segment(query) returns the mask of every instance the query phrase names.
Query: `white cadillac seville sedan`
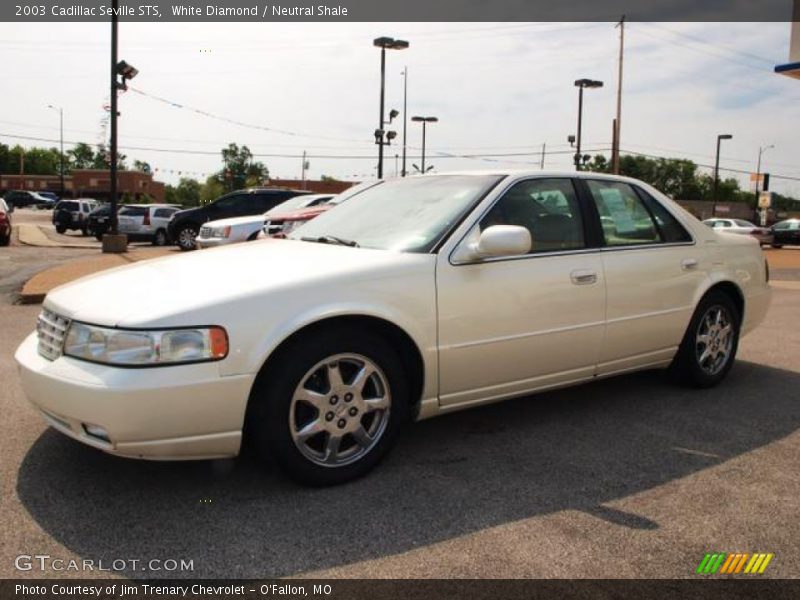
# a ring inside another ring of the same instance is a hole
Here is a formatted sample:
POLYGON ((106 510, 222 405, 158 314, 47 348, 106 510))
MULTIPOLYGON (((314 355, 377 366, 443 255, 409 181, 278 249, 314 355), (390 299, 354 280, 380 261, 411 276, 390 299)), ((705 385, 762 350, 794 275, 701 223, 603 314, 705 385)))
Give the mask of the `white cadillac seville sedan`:
POLYGON ((339 483, 366 473, 388 452, 404 422, 530 393, 640 369, 669 366, 679 378, 700 388, 717 384, 733 365, 739 338, 763 320, 770 300, 767 265, 755 239, 713 232, 652 187, 635 180, 589 173, 483 172, 434 175, 384 181, 292 232, 288 240, 266 240, 144 262, 93 275, 56 289, 46 296, 37 328, 16 351, 27 398, 51 426, 77 440, 117 455, 151 459, 199 459, 236 456, 245 437, 298 481, 318 485, 339 483))

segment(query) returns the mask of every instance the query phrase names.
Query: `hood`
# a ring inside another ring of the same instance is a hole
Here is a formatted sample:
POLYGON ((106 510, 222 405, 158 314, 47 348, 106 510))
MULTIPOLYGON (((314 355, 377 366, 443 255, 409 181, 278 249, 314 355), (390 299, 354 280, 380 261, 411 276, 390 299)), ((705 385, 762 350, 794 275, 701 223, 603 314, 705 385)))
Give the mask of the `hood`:
POLYGON ((325 204, 317 206, 298 210, 280 214, 271 215, 267 218, 271 221, 298 220, 309 220, 336 206, 336 204, 325 204))
POLYGON ((263 224, 266 219, 267 218, 260 214, 256 215, 229 218, 206 222, 203 226, 210 227, 217 227, 234 226, 244 224, 259 223, 263 224))
POLYGON ((201 219, 204 223, 207 219, 207 215, 205 213, 204 206, 199 206, 177 211, 173 215, 173 219, 176 221, 185 218, 192 218, 201 219))
MULTIPOLYGON (((417 268, 426 268, 435 257, 428 254, 412 254, 289 240, 264 239, 252 242, 146 260, 91 275, 54 289, 46 297, 43 306, 68 318, 104 326, 154 327, 211 324, 194 322, 203 318, 204 308, 232 306, 236 301, 283 292, 310 291, 322 284, 341 285, 343 280, 390 279, 417 268)), ((270 298, 263 303, 267 311, 270 298)))

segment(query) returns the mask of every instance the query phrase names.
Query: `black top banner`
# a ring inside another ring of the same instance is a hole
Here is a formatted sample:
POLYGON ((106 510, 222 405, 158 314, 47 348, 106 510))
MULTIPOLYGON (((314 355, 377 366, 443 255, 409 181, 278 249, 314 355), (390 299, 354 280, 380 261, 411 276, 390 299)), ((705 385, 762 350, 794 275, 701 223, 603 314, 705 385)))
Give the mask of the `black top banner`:
MULTIPOLYGON (((121 0, 117 9, 120 21, 159 22, 271 22, 441 22, 616 21, 623 15, 630 21, 669 22, 776 22, 793 20, 794 0, 587 0, 556 1, 550 0, 319 0, 315 2, 293 0, 283 3, 255 0, 174 0, 166 2, 157 0, 121 0)), ((113 9, 111 0, 49 0, 27 1, 4 0, 0 5, 0 21, 17 22, 85 22, 110 20, 113 9)))

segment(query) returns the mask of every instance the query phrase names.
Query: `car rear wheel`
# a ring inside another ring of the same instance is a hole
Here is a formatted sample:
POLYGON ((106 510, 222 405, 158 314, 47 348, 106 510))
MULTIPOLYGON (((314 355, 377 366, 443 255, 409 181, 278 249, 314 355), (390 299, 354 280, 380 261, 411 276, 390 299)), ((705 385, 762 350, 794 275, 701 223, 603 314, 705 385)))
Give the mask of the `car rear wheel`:
POLYGON ((182 251, 194 250, 196 247, 196 238, 198 234, 197 228, 191 225, 185 225, 178 230, 177 239, 177 244, 182 251))
POLYGON ((737 352, 740 329, 740 316, 737 308, 729 295, 719 290, 711 290, 699 303, 693 316, 672 366, 673 371, 682 382, 698 387, 711 387, 717 384, 725 377, 732 366, 737 352))
POLYGON ((337 329, 296 341, 258 379, 252 390, 246 431, 264 457, 274 457, 283 471, 290 477, 304 484, 318 486, 339 484, 364 475, 379 463, 393 444, 402 425, 407 419, 409 403, 407 380, 397 353, 384 339, 371 333, 337 329))
POLYGON ((8 246, 10 243, 11 236, 10 234, 5 236, 0 236, 0 246, 8 246))
POLYGON ((55 230, 56 228, 56 232, 60 234, 64 234, 66 231, 66 227, 62 225, 56 225, 55 230))
POLYGON ((158 246, 166 246, 168 243, 168 237, 166 231, 160 228, 155 234, 153 240, 153 245, 158 246))
POLYGON ((772 243, 771 246, 776 249, 781 249, 783 246, 783 244, 780 244, 772 243))

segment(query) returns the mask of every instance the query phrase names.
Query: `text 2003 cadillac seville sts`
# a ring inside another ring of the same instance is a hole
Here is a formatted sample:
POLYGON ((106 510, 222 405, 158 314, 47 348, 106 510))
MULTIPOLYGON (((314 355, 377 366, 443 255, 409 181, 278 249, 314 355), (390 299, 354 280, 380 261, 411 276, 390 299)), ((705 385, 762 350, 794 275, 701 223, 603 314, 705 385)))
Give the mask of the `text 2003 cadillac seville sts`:
POLYGON ((685 381, 704 388, 718 383, 732 366, 739 338, 763 320, 770 300, 767 266, 756 240, 713 232, 656 190, 636 180, 588 173, 481 172, 444 174, 385 181, 292 232, 288 240, 269 240, 144 262, 94 275, 54 290, 46 297, 37 330, 16 351, 25 393, 51 426, 78 440, 117 455, 153 459, 194 459, 235 456, 245 436, 264 454, 274 456, 288 475, 308 484, 335 484, 366 473, 387 453, 403 423, 485 403, 639 369, 670 366, 685 381))

